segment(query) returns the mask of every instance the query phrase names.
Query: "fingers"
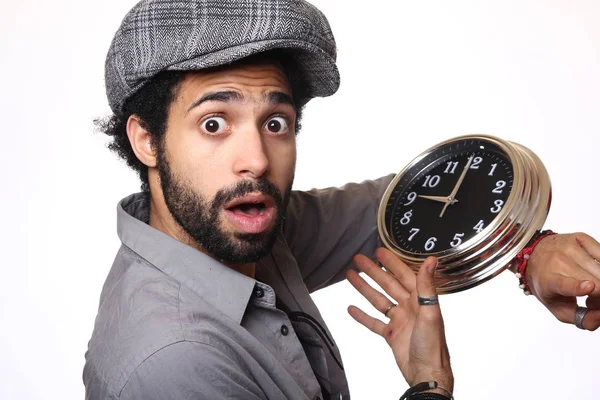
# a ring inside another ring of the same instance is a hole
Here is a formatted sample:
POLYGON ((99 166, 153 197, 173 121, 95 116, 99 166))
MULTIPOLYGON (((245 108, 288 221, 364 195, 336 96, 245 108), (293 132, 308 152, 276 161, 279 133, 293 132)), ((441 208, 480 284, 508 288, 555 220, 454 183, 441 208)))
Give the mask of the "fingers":
MULTIPOLYGON (((382 313, 390 306, 394 304, 384 295, 370 286, 357 272, 353 270, 349 270, 346 275, 348 280, 354 288, 366 298, 369 302, 372 305, 379 311, 382 313)), ((381 271, 382 274, 386 272, 381 271)))
POLYGON ((596 309, 596 310, 600 309, 600 297, 596 296, 588 296, 586 300, 586 306, 591 309, 596 309))
MULTIPOLYGON (((577 305, 576 297, 588 295, 594 291, 595 286, 594 282, 588 281, 582 281, 573 278, 560 275, 556 275, 548 281, 548 288, 550 292, 561 296, 562 297, 554 301, 548 306, 552 312, 559 321, 570 324, 575 324, 575 313, 577 305)), ((582 324, 586 330, 594 331, 600 327, 600 311, 598 308, 598 297, 591 296, 587 298, 586 305, 590 310, 585 317, 582 324)))
MULTIPOLYGON (((434 277, 437 264, 437 259, 434 257, 428 257, 421 266, 417 276, 417 297, 432 297, 437 295, 434 277)), ((434 304, 432 305, 418 305, 419 313, 419 318, 425 317, 425 320, 432 322, 442 318, 439 304, 434 304)))
MULTIPOLYGON (((585 330, 594 331, 600 327, 600 310, 589 310, 583 320, 582 325, 585 330)), ((558 317, 558 319, 566 323, 575 324, 575 315, 577 304, 571 304, 564 308, 569 308, 562 313, 569 316, 563 319, 558 317)))
POLYGON ((577 264, 584 270, 596 279, 600 279, 600 264, 597 260, 587 249, 594 247, 588 244, 588 247, 579 246, 573 249, 570 255, 573 261, 577 264))
POLYGON ((600 310, 590 310, 586 315, 584 319, 582 324, 585 329, 590 331, 594 331, 600 327, 600 310))
POLYGON ((428 257, 424 262, 421 267, 418 273, 417 280, 417 292, 420 297, 431 297, 437 294, 434 277, 437 264, 437 259, 434 257, 428 257))
POLYGON ((577 238, 576 239, 579 245, 592 257, 596 260, 600 260, 600 243, 590 236, 586 234, 580 233, 576 233, 577 238))
POLYGON ((368 275, 372 279, 387 293, 398 302, 402 300, 410 297, 410 293, 402 285, 397 278, 379 267, 370 259, 362 255, 358 255, 353 258, 356 265, 360 270, 368 275))
MULTIPOLYGON (((532 277, 536 275, 535 270, 541 275, 550 272, 572 277, 580 281, 587 280, 595 282, 596 285, 594 295, 600 295, 600 264, 597 260, 600 255, 600 244, 590 236, 582 233, 576 233, 551 236, 543 239, 539 245, 539 251, 536 247, 531 257, 528 270, 532 271, 532 277)), ((536 284, 533 289, 537 289, 536 284)))
POLYGON ((348 313, 358 322, 373 332, 381 336, 384 336, 386 324, 379 320, 368 315, 358 308, 354 306, 348 306, 348 313))
POLYGON ((600 327, 600 298, 592 294, 596 287, 595 282, 577 279, 561 275, 555 274, 547 281, 547 287, 550 296, 555 297, 547 306, 559 321, 570 324, 575 324, 575 313, 577 305, 576 297, 587 295, 586 305, 590 310, 586 315, 582 324, 586 330, 594 331, 600 327), (556 295, 561 296, 556 298, 556 295))
POLYGON ((582 251, 578 252, 576 257, 574 254, 574 258, 577 257, 577 263, 589 273, 598 279, 600 279, 600 243, 590 236, 582 233, 575 234, 577 243, 582 251))
POLYGON ((589 280, 582 280, 566 276, 555 274, 548 281, 547 287, 550 295, 553 294, 557 294, 566 297, 575 297, 588 295, 594 291, 595 287, 595 283, 589 280))
POLYGON ((381 263, 390 271, 408 292, 413 292, 416 287, 416 277, 414 271, 403 262, 394 254, 390 251, 384 248, 379 248, 376 252, 376 256, 381 263))
MULTIPOLYGON (((563 323, 571 324, 575 325, 575 313, 577 306, 575 300, 571 298, 555 305, 552 311, 556 318, 563 323)), ((600 310, 590 310, 584 318, 582 324, 585 330, 595 331, 600 326, 600 310)))

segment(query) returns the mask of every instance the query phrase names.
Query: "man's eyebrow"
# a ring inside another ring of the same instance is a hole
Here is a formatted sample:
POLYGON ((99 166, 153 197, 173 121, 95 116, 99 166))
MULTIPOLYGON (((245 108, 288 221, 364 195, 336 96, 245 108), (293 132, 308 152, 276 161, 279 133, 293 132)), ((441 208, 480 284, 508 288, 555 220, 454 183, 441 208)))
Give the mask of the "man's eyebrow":
MULTIPOLYGON (((209 92, 205 94, 199 99, 197 100, 187 109, 186 114, 196 107, 207 101, 215 101, 228 103, 231 102, 238 102, 243 100, 243 96, 239 93, 235 91, 220 91, 218 92, 209 92)), ((265 100, 272 104, 288 104, 295 107, 293 99, 286 93, 278 91, 267 92, 265 100)))
POLYGON ((266 98, 269 103, 274 104, 288 104, 295 107, 295 105, 293 99, 287 94, 283 92, 277 91, 272 91, 267 94, 266 98))
POLYGON ((243 98, 241 94, 235 91, 222 91, 218 92, 209 92, 205 94, 199 99, 197 100, 187 109, 186 114, 194 108, 200 105, 205 102, 210 101, 228 102, 241 101, 243 98))

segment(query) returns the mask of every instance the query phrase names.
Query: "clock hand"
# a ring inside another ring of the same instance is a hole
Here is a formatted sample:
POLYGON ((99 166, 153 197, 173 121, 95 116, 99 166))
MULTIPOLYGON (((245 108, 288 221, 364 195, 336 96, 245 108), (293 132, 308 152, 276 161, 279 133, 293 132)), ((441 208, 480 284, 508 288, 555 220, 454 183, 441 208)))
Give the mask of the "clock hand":
POLYGON ((454 199, 467 173, 474 157, 473 153, 469 158, 456 184, 451 193, 448 197, 446 203, 443 208, 441 212, 439 217, 442 218, 446 210, 449 205, 454 203, 454 199))
MULTIPOLYGON (((452 199, 450 199, 446 196, 434 196, 422 195, 418 195, 418 197, 440 202, 445 203, 452 199)), ((453 200, 452 203, 454 203, 458 202, 458 200, 453 200)))

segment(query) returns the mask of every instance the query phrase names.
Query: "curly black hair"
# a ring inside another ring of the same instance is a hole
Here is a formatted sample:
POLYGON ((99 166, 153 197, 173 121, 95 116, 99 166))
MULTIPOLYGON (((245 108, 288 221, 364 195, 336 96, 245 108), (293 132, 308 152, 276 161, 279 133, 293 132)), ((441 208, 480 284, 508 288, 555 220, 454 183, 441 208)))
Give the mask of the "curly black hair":
MULTIPOLYGON (((137 92, 127 99, 121 111, 105 118, 97 119, 94 122, 98 131, 102 132, 111 137, 112 140, 107 147, 125 161, 127 165, 137 172, 141 182, 141 190, 149 193, 148 168, 136 156, 127 135, 126 127, 129 119, 133 114, 139 117, 142 127, 151 134, 151 143, 154 149, 161 152, 164 135, 166 131, 169 107, 178 94, 181 82, 190 71, 163 71, 153 77, 137 92)), ((288 77, 290 69, 286 68, 292 60, 283 53, 279 52, 270 52, 248 57, 235 63, 243 64, 267 60, 275 60, 281 64, 288 77)), ((302 86, 292 82, 292 96, 296 109, 296 118, 295 131, 297 135, 301 127, 300 123, 302 110, 308 99, 303 93, 302 86)))

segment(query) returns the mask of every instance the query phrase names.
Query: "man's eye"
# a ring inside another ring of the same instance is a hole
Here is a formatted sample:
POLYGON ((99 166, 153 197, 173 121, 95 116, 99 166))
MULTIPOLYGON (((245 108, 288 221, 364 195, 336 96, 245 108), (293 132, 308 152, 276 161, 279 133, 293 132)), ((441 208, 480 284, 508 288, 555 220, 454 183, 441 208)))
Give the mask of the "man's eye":
POLYGON ((226 121, 221 117, 211 117, 201 123, 202 129, 207 133, 211 135, 217 135, 224 132, 227 127, 226 121))
POLYGON ((277 134, 281 134, 285 133, 288 129, 288 125, 286 119, 282 117, 274 117, 270 119, 269 119, 266 124, 266 128, 269 132, 277 134))

